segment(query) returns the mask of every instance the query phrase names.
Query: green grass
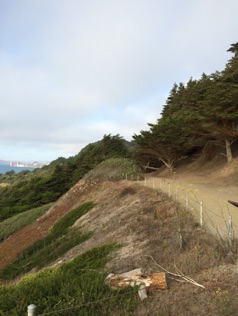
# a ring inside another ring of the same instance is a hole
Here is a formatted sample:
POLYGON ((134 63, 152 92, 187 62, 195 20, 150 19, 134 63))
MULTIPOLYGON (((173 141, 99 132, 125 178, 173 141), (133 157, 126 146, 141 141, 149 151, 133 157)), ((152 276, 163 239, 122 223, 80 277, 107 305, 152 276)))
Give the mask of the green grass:
POLYGON ((29 304, 35 304, 37 307, 37 315, 45 313, 56 312, 51 315, 71 316, 72 315, 88 316, 109 315, 134 315, 135 309, 139 303, 138 296, 134 289, 130 288, 118 291, 111 290, 105 283, 105 278, 107 274, 104 267, 106 263, 110 258, 110 254, 120 247, 116 244, 102 245, 87 252, 58 268, 48 268, 34 275, 30 275, 22 279, 18 284, 10 286, 0 286, 0 315, 5 316, 9 315, 14 316, 21 315, 25 315, 29 304))
POLYGON ((132 160, 128 158, 111 158, 104 161, 98 165, 92 170, 87 173, 85 177, 85 179, 89 179, 110 180, 114 181, 125 180, 126 178, 129 180, 137 180, 138 176, 140 173, 140 169, 138 165, 132 160))
POLYGON ((51 205, 52 204, 47 204, 47 205, 29 210, 19 214, 13 216, 7 219, 2 222, 0 222, 0 242, 1 242, 7 238, 12 234, 24 227, 34 222, 36 219, 40 217, 47 212, 51 205))
POLYGON ((59 220, 52 228, 49 233, 46 237, 42 239, 37 241, 29 247, 22 253, 20 258, 8 266, 4 269, 0 271, 0 279, 5 280, 12 279, 23 273, 25 273, 36 267, 41 268, 60 257, 66 252, 72 248, 78 245, 87 239, 91 237, 92 233, 89 232, 85 233, 80 232, 78 229, 70 228, 75 222, 78 219, 92 208, 95 205, 91 202, 83 204, 77 208, 74 209, 59 220))

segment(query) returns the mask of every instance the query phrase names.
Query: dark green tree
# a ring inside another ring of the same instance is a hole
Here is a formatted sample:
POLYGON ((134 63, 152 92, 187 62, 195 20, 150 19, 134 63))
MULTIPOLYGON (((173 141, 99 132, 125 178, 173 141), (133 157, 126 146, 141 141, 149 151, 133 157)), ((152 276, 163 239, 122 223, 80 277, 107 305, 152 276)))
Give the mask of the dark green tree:
POLYGON ((139 135, 134 135, 133 137, 136 142, 137 146, 137 150, 136 154, 137 160, 141 165, 144 169, 156 169, 157 165, 159 167, 163 163, 172 173, 175 168, 175 163, 185 157, 187 152, 191 149, 191 143, 189 142, 188 133, 181 117, 173 115, 169 117, 158 119, 156 124, 148 124, 151 130, 147 131, 141 131, 139 135), (154 165, 151 165, 152 160, 154 165))
POLYGON ((227 162, 230 163, 233 161, 233 157, 231 145, 238 139, 238 55, 237 48, 238 44, 232 44, 232 47, 228 51, 234 52, 235 54, 221 73, 217 72, 212 75, 209 87, 207 90, 205 99, 200 102, 199 113, 200 117, 202 117, 202 123, 198 130, 198 134, 211 141, 225 148, 225 154, 227 158, 227 162))

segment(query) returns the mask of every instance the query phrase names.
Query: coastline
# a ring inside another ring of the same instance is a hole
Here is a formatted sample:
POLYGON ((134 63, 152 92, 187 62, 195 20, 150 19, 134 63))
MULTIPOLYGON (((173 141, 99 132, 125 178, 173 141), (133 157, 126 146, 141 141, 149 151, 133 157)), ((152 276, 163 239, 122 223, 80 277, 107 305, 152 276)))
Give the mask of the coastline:
POLYGON ((24 166, 11 166, 7 164, 0 164, 0 174, 5 174, 6 172, 13 171, 16 173, 18 173, 25 170, 33 171, 36 168, 24 166))

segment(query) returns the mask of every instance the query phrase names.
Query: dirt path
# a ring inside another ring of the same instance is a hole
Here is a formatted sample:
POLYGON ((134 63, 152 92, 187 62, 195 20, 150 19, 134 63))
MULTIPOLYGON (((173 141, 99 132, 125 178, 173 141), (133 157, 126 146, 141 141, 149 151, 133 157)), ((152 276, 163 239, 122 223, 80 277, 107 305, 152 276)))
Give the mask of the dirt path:
POLYGON ((202 223, 210 229, 214 233, 218 233, 225 238, 228 236, 229 215, 232 218, 233 232, 234 237, 238 237, 238 208, 228 203, 228 200, 234 201, 238 201, 238 187, 230 186, 220 186, 197 183, 191 183, 188 179, 180 177, 178 178, 175 177, 171 179, 147 176, 144 181, 144 185, 151 187, 155 189, 161 190, 180 202, 183 205, 192 211, 199 222, 201 220, 200 213, 202 210, 202 223))

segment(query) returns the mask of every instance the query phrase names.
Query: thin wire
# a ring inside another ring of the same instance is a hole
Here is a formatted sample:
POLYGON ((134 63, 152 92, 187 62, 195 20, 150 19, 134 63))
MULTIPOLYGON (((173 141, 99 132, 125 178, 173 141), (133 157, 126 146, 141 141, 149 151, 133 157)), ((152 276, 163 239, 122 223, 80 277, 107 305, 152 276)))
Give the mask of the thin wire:
POLYGON ((41 314, 37 315, 40 316, 49 315, 51 314, 60 312, 74 309, 83 307, 94 304, 98 303, 115 298, 121 296, 137 292, 140 291, 137 289, 132 291, 124 293, 120 293, 120 294, 109 297, 94 301, 89 302, 79 305, 73 306, 59 310, 57 310, 41 314))
POLYGON ((204 207, 205 210, 206 208, 207 212, 211 213, 216 216, 222 219, 224 219, 224 216, 219 215, 217 214, 213 211, 209 209, 205 206, 204 207))
MULTIPOLYGON (((190 202, 200 203, 200 202, 197 198, 195 193, 193 192, 189 192, 192 193, 192 198, 190 194, 189 204, 188 207, 193 214, 194 212, 194 210, 199 211, 199 208, 192 203, 190 202), (192 210, 191 208, 192 206, 192 210)), ((204 215, 206 214, 209 220, 213 223, 213 221, 209 215, 207 214, 210 213, 219 218, 225 221, 225 225, 226 223, 224 216, 219 215, 210 209, 208 209, 205 205, 204 207, 204 215)), ((162 184, 162 182, 167 185, 170 184, 170 180, 160 179, 161 183, 162 184)), ((217 225, 214 224, 213 226, 223 231, 223 232, 227 232, 225 230, 217 225)), ((172 195, 173 188, 173 184, 172 182, 171 191, 171 197, 174 198, 173 193, 172 195)), ((234 228, 235 227, 238 228, 238 227, 236 224, 232 223, 234 228)), ((186 193, 187 192, 182 189, 181 191, 186 194, 186 193)), ((220 207, 221 208, 220 204, 218 202, 218 204, 220 207)), ((168 193, 164 193, 167 194, 168 196, 168 193)), ((161 186, 162 189, 162 185, 161 186)))
MULTIPOLYGON (((56 310, 54 311, 41 314, 37 315, 40 316, 50 315, 51 314, 65 311, 79 308, 87 306, 98 303, 114 298, 125 295, 132 293, 138 292, 138 289, 136 289, 136 290, 124 293, 123 293, 109 297, 99 300, 93 301, 83 304, 75 306, 71 306, 71 307, 59 310, 56 310)), ((159 311, 161 311, 161 306, 160 309, 152 311, 153 314, 159 311)), ((188 298, 181 298, 180 301, 184 301, 189 299, 188 298)), ((197 293, 192 296, 195 296, 199 295, 202 293, 197 293)), ((148 315, 148 312, 147 312, 143 315, 148 315)))

